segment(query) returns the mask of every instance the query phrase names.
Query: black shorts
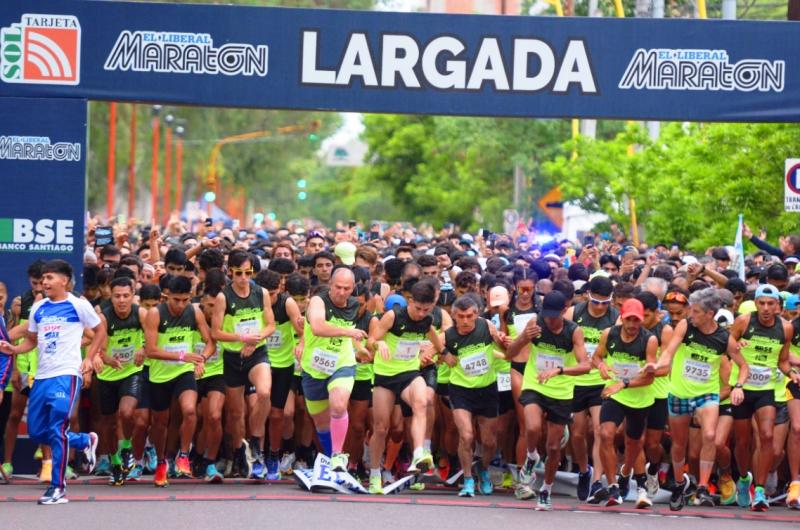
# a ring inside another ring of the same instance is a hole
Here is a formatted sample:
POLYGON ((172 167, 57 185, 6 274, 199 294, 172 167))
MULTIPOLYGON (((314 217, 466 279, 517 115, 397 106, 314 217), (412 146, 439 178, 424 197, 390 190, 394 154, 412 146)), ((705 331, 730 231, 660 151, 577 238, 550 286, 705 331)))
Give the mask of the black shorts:
POLYGON ((561 425, 567 425, 571 423, 572 419, 572 415, 570 401, 551 398, 536 391, 528 389, 529 390, 523 390, 519 398, 519 403, 524 407, 528 405, 537 405, 542 409, 546 416, 546 420, 551 423, 561 425))
POLYGON ((726 403, 728 404, 720 404, 719 407, 719 415, 720 417, 725 416, 733 416, 732 408, 732 404, 730 403, 726 403))
POLYGON ((624 420, 626 424, 625 429, 625 433, 628 438, 637 440, 641 438, 645 430, 647 423, 647 419, 650 407, 640 408, 635 408, 624 405, 612 399, 605 399, 601 405, 600 418, 600 423, 613 422, 617 428, 624 420))
POLYGON ((177 377, 169 381, 162 383, 150 382, 150 393, 151 409, 155 412, 162 412, 169 409, 173 400, 178 398, 184 391, 197 391, 197 384, 193 371, 184 373, 177 377))
POLYGON ((513 361, 509 364, 511 364, 511 369, 515 370, 516 371, 522 375, 524 375, 525 367, 527 363, 525 362, 513 362, 513 361))
POLYGON ((452 410, 461 409, 466 410, 476 416, 481 416, 487 418, 497 418, 499 410, 499 400, 496 382, 492 382, 490 385, 480 388, 469 388, 463 387, 450 383, 449 387, 449 396, 452 410))
POLYGON ((504 391, 498 392, 499 404, 499 415, 505 414, 515 409, 514 403, 513 396, 511 391, 504 391))
POLYGON ((266 347, 263 346, 256 349, 252 355, 246 358, 241 357, 240 352, 235 352, 224 350, 223 355, 224 377, 226 386, 233 388, 250 385, 249 374, 252 369, 259 364, 269 364, 268 360, 266 347))
POLYGON ((647 418, 647 429, 665 431, 668 421, 668 398, 656 398, 652 406, 647 410, 649 410, 647 418))
POLYGON ((271 367, 271 406, 281 410, 285 407, 291 387, 294 374, 294 365, 282 368, 271 367))
POLYGON ((141 384, 142 391, 137 405, 137 409, 150 409, 151 395, 150 381, 149 374, 149 366, 145 365, 140 373, 142 377, 141 384))
POLYGON ((740 405, 732 407, 732 414, 735 420, 749 420, 758 409, 767 406, 775 407, 774 390, 764 390, 760 391, 748 390, 744 390, 744 399, 740 405))
POLYGON ((793 398, 796 399, 800 400, 800 387, 796 384, 794 382, 790 382, 787 386, 787 388, 790 392, 793 398))
POLYGON ((369 401, 371 406, 372 392, 372 380, 357 380, 354 382, 354 386, 350 396, 350 401, 369 401))
POLYGON ((785 424, 789 422, 790 418, 788 409, 787 402, 776 402, 775 405, 776 409, 775 426, 785 424))
POLYGON ((438 385, 437 378, 438 380, 438 367, 435 365, 430 365, 421 369, 421 373, 425 382, 426 386, 435 390, 437 389, 438 385))
POLYGON ((386 389, 392 392, 395 397, 395 403, 398 404, 402 401, 401 396, 402 392, 416 379, 422 375, 419 371, 410 371, 391 376, 387 376, 375 374, 374 383, 374 387, 378 387, 386 389))
POLYGON ((293 374, 292 385, 292 389, 295 393, 295 395, 299 396, 303 396, 302 379, 302 375, 293 374))
POLYGON ((595 386, 575 386, 574 388, 571 409, 573 413, 581 412, 587 410, 595 406, 601 406, 603 401, 602 396, 602 392, 606 385, 597 385, 595 386))
POLYGON ((246 397, 252 395, 256 393, 256 387, 248 382, 245 386, 244 392, 244 396, 246 397))
POLYGON ((118 412, 120 400, 124 397, 134 397, 138 402, 141 398, 143 388, 141 372, 137 372, 123 379, 116 381, 111 381, 97 380, 98 389, 97 389, 101 415, 110 415, 118 412))
POLYGON ((210 392, 219 392, 224 394, 226 388, 223 375, 216 375, 204 378, 197 381, 197 389, 199 398, 206 398, 210 392))

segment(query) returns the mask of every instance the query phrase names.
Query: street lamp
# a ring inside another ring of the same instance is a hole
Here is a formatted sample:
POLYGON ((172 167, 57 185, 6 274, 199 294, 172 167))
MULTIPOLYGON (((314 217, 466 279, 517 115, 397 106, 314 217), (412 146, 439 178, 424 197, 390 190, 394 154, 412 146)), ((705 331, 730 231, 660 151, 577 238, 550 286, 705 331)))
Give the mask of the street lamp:
POLYGON ((175 201, 176 207, 180 212, 183 208, 182 191, 182 170, 183 148, 183 138, 185 134, 185 129, 182 125, 178 125, 175 129, 176 140, 175 151, 176 160, 175 175, 176 182, 175 201))
POLYGON ((172 209, 171 195, 172 185, 172 125, 175 117, 171 114, 167 114, 164 119, 165 125, 165 149, 164 172, 164 190, 163 205, 164 225, 168 222, 172 209))
POLYGON ((160 124, 159 115, 162 108, 162 105, 152 105, 152 118, 151 122, 152 130, 152 147, 151 170, 151 217, 154 222, 157 218, 157 205, 158 175, 159 143, 160 124))

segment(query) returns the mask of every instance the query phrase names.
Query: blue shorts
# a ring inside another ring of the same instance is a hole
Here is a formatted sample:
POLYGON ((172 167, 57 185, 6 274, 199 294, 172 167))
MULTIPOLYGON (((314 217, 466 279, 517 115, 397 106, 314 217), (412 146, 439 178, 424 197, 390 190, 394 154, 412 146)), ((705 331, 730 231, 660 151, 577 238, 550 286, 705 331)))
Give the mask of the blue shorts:
POLYGON ((691 398, 679 398, 670 394, 668 397, 669 407, 669 416, 693 416, 696 410, 708 406, 719 406, 719 394, 715 393, 710 393, 691 398))
POLYGON ((5 354, 0 354, 0 391, 3 391, 8 384, 11 376, 13 365, 13 356, 5 354))
POLYGON ((344 378, 355 378, 356 366, 338 368, 330 377, 323 379, 316 379, 304 371, 302 375, 302 383, 303 393, 306 400, 315 401, 320 401, 327 400, 329 396, 328 388, 331 382, 337 379, 344 378))

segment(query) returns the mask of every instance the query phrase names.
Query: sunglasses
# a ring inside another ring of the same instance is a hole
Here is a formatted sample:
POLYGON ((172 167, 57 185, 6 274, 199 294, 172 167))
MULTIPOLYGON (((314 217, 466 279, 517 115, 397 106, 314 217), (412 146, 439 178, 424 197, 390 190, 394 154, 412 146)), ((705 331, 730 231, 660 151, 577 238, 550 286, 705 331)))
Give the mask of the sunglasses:
POLYGON ((231 268, 231 273, 232 271, 233 275, 238 277, 241 276, 245 276, 249 277, 253 275, 253 269, 252 269, 231 268))
POLYGON ((596 298, 590 296, 590 301, 595 304, 600 305, 608 305, 611 303, 611 299, 605 300, 596 299, 596 298))
POLYGON ((687 304, 688 300, 686 296, 682 293, 673 291, 666 294, 664 301, 667 302, 673 302, 683 304, 687 304))
POLYGON ((518 287, 519 294, 520 293, 531 293, 535 290, 531 287, 518 287))
POLYGON ((306 296, 292 296, 292 299, 296 302, 301 303, 306 301, 308 297, 306 296))

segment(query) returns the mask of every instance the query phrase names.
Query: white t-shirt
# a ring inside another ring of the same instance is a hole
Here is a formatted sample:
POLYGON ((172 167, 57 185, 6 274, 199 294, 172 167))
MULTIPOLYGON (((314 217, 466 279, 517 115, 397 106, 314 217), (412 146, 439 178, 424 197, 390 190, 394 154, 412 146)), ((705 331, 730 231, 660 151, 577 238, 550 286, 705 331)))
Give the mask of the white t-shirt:
POLYGON ((100 324, 101 320, 89 302, 68 293, 66 300, 55 302, 47 298, 36 303, 31 308, 29 324, 29 331, 38 335, 38 365, 35 379, 45 379, 65 375, 80 376, 81 356, 81 344, 84 328, 93 328, 100 324))

